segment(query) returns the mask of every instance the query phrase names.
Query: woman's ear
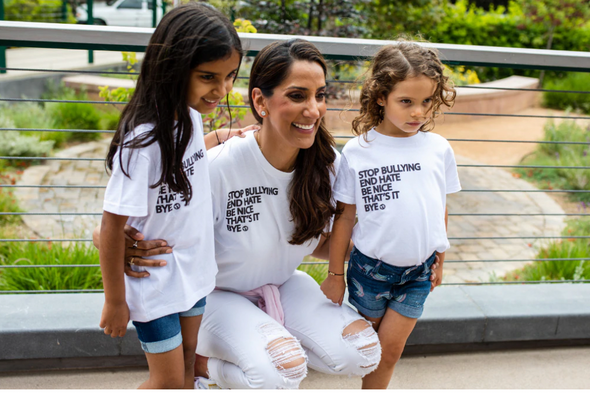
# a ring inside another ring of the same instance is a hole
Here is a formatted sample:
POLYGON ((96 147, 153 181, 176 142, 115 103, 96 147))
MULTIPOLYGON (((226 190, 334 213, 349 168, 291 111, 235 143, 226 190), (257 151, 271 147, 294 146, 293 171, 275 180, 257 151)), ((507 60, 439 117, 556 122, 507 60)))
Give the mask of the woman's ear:
POLYGON ((267 116, 268 114, 268 110, 266 106, 266 99, 259 88, 254 88, 253 87, 251 100, 258 115, 263 118, 267 116))

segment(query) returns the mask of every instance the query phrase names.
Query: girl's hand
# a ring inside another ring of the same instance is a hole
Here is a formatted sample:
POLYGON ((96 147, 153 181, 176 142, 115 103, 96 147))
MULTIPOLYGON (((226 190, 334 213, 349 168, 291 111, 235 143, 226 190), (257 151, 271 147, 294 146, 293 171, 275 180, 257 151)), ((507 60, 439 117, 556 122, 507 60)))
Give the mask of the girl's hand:
POLYGON ((342 305, 342 303, 345 291, 345 285, 344 276, 338 276, 328 275, 328 276, 321 285, 320 287, 323 292, 328 299, 337 304, 342 305))
POLYGON ((160 267, 166 265, 166 261, 159 259, 144 259, 143 257, 172 253, 172 248, 168 246, 165 240, 143 240, 144 236, 136 229, 130 226, 126 225, 124 229, 125 235, 125 275, 137 278, 149 277, 149 273, 145 271, 141 272, 134 271, 131 266, 132 265, 147 267, 160 267))
POLYGON ((122 337, 125 335, 129 319, 129 311, 127 303, 123 302, 112 304, 105 302, 103 308, 99 326, 104 329, 104 333, 111 336, 113 338, 118 337, 122 337))
POLYGON ((260 126, 256 124, 250 125, 241 129, 220 129, 216 130, 218 137, 220 142, 223 143, 235 136, 242 138, 245 137, 245 133, 249 131, 256 131, 260 129, 260 126))

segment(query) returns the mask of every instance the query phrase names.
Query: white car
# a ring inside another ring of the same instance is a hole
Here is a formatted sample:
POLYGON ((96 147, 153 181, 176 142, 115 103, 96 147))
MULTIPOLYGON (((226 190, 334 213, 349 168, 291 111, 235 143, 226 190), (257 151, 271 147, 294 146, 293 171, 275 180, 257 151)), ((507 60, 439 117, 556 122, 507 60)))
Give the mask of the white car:
MULTIPOLYGON (((153 0, 110 0, 105 3, 99 2, 94 2, 93 9, 94 25, 107 25, 137 27, 152 27, 153 4, 153 0)), ((88 18, 87 5, 83 4, 78 6, 76 10, 76 18, 79 23, 87 23, 88 18)), ((157 0, 157 23, 162 17, 162 0, 157 0)))

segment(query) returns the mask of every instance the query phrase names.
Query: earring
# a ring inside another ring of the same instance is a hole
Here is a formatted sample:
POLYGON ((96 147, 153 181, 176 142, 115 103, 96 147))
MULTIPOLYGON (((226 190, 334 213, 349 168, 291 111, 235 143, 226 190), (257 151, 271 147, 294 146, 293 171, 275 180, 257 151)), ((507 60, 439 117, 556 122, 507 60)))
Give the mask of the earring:
POLYGON ((383 102, 378 102, 378 105, 383 106, 383 102))
POLYGON ((264 111, 265 110, 261 111, 260 115, 262 116, 260 117, 265 117, 266 116, 266 112, 264 111))

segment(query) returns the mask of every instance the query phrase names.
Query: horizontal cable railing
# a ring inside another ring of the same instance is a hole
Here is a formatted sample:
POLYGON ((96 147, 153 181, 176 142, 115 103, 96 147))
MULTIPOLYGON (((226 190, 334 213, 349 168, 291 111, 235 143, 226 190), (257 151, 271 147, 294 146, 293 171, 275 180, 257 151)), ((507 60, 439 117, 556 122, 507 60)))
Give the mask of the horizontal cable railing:
MULTIPOLYGON (((78 49, 129 51, 144 51, 153 29, 61 25, 56 26, 40 23, 0 22, 0 45, 78 49)), ((421 44, 438 49, 444 62, 454 64, 567 71, 590 71, 590 54, 585 52, 574 52, 435 44, 421 44)), ((356 60, 370 58, 378 48, 390 41, 344 39, 320 37, 302 37, 314 43, 331 60, 356 60)), ((452 245, 483 241, 569 241, 590 239, 590 236, 574 236, 534 234, 514 236, 448 236, 452 245)), ((461 259, 451 258, 444 261, 451 264, 480 263, 583 262, 590 258, 543 258, 537 257, 523 258, 505 257, 491 258, 482 257, 461 259)), ((444 112, 445 116, 493 117, 537 119, 547 119, 590 120, 590 116, 574 114, 555 115, 508 113, 449 112, 444 112)), ((83 100, 65 99, 0 97, 1 105, 16 105, 24 103, 115 105, 121 107, 128 102, 110 102, 89 99, 83 100)), ((471 168, 475 170, 487 168, 544 170, 553 169, 577 171, 590 170, 590 165, 465 164, 461 163, 458 168, 471 168)), ((37 73, 105 75, 137 77, 139 73, 124 71, 100 70, 73 70, 38 68, 5 67, 1 70, 37 73)), ((527 212, 511 213, 494 212, 484 213, 451 212, 448 216, 489 218, 506 217, 588 217, 590 213, 531 213, 527 212)), ((495 139, 480 139, 475 138, 447 138, 451 142, 529 144, 552 145, 590 145, 590 141, 495 139)), ((45 190, 102 190, 107 186, 100 184, 20 184, 0 184, 0 190, 28 189, 45 190)), ((480 189, 467 187, 460 193, 551 193, 588 194, 590 190, 582 189, 514 189, 502 187, 495 189, 480 189)), ((86 157, 3 156, 0 160, 67 163, 104 163, 104 158, 86 157)), ((250 56, 271 42, 292 38, 288 36, 240 33, 250 56)), ((590 91, 490 86, 456 86, 461 89, 547 93, 590 94, 590 91)), ((0 132, 63 133, 89 133, 112 134, 115 130, 56 129, 50 128, 22 128, 5 126, 0 128, 0 132)), ((3 264, 0 260, 0 280, 3 270, 9 269, 96 268, 98 264, 25 264, 3 264)), ((47 216, 80 217, 101 216, 102 212, 52 212, 0 212, 0 217, 20 216, 24 217, 47 216)), ((59 239, 46 238, 0 239, 0 245, 10 243, 90 243, 93 239, 72 237, 59 239)), ((442 285, 478 285, 560 283, 564 280, 542 280, 538 281, 526 281, 445 283, 442 285)), ((100 289, 87 290, 62 290, 0 291, 0 293, 43 293, 100 292, 100 289)), ((329 79, 327 85, 361 85, 359 80, 329 79)), ((357 108, 339 108, 329 107, 330 112, 359 112, 357 108)), ((333 135, 338 140, 346 140, 354 137, 350 135, 333 135)), ((230 105, 232 109, 250 109, 249 105, 230 105)), ((303 262, 303 265, 324 265, 328 262, 303 262)), ((590 280, 574 279, 565 282, 586 283, 590 280)), ((249 77, 239 77, 241 81, 249 77)))

